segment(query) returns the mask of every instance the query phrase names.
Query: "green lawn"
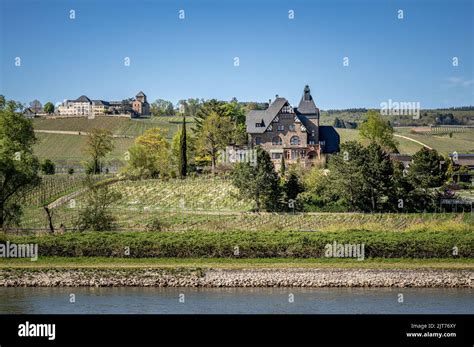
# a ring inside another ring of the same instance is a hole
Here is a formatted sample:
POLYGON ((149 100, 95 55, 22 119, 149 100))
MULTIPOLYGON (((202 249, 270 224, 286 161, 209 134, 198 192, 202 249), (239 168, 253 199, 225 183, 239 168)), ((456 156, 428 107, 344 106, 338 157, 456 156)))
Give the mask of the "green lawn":
POLYGON ((447 259, 443 258, 425 259, 413 259, 395 258, 391 259, 379 258, 368 259, 361 261, 354 259, 320 258, 254 258, 250 259, 212 258, 120 258, 94 257, 41 257, 33 262, 28 259, 0 259, 0 268, 127 268, 171 268, 188 267, 232 269, 257 268, 357 268, 366 269, 370 268, 379 269, 419 269, 423 268, 444 269, 474 269, 474 258, 447 259))

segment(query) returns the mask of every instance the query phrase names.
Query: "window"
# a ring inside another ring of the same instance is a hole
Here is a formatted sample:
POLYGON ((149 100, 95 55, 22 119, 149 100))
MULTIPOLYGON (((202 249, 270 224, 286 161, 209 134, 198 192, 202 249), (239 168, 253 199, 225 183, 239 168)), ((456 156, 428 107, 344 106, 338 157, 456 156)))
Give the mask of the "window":
POLYGON ((256 122, 255 127, 261 127, 261 123, 257 123, 256 122))
POLYGON ((261 143, 261 138, 260 137, 256 137, 255 139, 255 143, 256 145, 260 145, 261 143))
POLYGON ((298 136, 293 136, 292 138, 291 136, 290 143, 292 145, 300 145, 300 140, 298 136))
POLYGON ((272 145, 282 145, 282 139, 280 137, 276 136, 277 137, 273 137, 272 140, 272 145))
POLYGON ((284 131, 285 129, 284 125, 281 124, 280 126, 279 124, 277 130, 280 131, 284 131))
POLYGON ((272 125, 270 124, 268 127, 267 131, 271 132, 273 129, 272 125))
POLYGON ((289 125, 289 131, 295 131, 295 126, 296 125, 293 124, 289 125))
POLYGON ((271 153, 271 159, 281 159, 283 155, 283 153, 271 153))

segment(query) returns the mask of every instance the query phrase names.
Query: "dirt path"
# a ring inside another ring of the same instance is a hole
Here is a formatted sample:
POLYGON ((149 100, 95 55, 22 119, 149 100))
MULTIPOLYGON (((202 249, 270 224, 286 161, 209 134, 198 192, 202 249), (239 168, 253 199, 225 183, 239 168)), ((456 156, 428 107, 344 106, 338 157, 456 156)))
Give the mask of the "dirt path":
MULTIPOLYGON (((54 130, 49 130, 35 129, 34 131, 37 133, 59 134, 65 135, 69 135, 86 136, 90 134, 88 132, 80 131, 74 131, 54 130)), ((122 135, 117 135, 115 134, 111 137, 118 138, 134 138, 134 136, 122 135)))
POLYGON ((433 148, 419 141, 409 137, 402 135, 394 134, 395 137, 403 138, 411 141, 421 145, 431 150, 433 148))

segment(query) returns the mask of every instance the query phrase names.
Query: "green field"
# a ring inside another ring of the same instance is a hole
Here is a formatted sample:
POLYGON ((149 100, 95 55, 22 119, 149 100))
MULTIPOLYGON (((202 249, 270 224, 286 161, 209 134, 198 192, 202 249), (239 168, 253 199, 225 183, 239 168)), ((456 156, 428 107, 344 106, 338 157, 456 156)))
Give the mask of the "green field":
MULTIPOLYGON (((400 153, 407 154, 413 154, 423 147, 419 144, 404 138, 395 137, 395 139, 398 143, 398 148, 400 153)), ((339 134, 341 143, 349 141, 360 141, 359 131, 356 129, 343 129, 337 128, 336 130, 339 134)), ((411 137, 412 136, 403 134, 405 136, 411 137)))
MULTIPOLYGON (((50 134, 42 133, 38 133, 36 134, 38 141, 34 146, 35 154, 41 159, 47 158, 52 160, 57 163, 64 164, 66 163, 77 164, 88 159, 88 158, 83 152, 86 145, 87 137, 80 135, 50 134)), ((134 138, 114 138, 113 141, 115 147, 111 153, 105 158, 106 161, 114 159, 119 160, 123 160, 126 152, 130 146, 132 146, 134 142, 134 138)))
MULTIPOLYGON (((396 128, 396 134, 404 135, 419 141, 435 149, 442 154, 448 154, 455 151, 459 153, 474 153, 474 128, 465 132, 453 132, 451 138, 448 133, 444 134, 437 134, 428 132, 421 134, 417 133, 417 134, 412 133, 410 128, 396 128)), ((398 137, 397 140, 401 140, 398 137)), ((402 153, 406 152, 400 151, 402 153)))
POLYGON ((424 269, 428 268, 437 269, 474 269, 474 258, 441 258, 419 259, 395 258, 374 258, 366 259, 362 262, 355 259, 329 258, 121 258, 99 257, 52 257, 44 256, 33 262, 29 259, 19 258, 0 259, 0 268, 17 269, 65 269, 104 268, 108 269, 133 268, 195 268, 232 269, 265 268, 343 268, 348 269, 352 268, 375 269, 424 269))
MULTIPOLYGON (((462 133, 453 133, 451 138, 448 134, 442 135, 438 135, 429 133, 421 135, 422 134, 414 134, 411 132, 411 128, 395 128, 395 135, 402 135, 418 141, 437 150, 440 154, 448 154, 456 151, 459 153, 474 153, 474 131, 469 131, 462 133)), ((413 154, 423 146, 410 140, 395 136, 395 139, 398 143, 399 152, 403 154, 413 154)), ((359 133, 357 129, 341 129, 336 129, 340 136, 341 143, 348 141, 359 141, 360 139, 359 133)))

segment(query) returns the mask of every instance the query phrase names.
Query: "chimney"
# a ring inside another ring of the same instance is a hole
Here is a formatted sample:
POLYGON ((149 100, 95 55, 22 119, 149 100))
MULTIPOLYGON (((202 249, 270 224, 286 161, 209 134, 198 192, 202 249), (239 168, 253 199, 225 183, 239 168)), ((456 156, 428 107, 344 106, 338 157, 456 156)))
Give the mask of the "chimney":
POLYGON ((269 106, 271 103, 271 99, 269 99, 268 102, 269 106))
POLYGON ((278 98, 280 96, 277 94, 276 93, 275 98, 278 98))

